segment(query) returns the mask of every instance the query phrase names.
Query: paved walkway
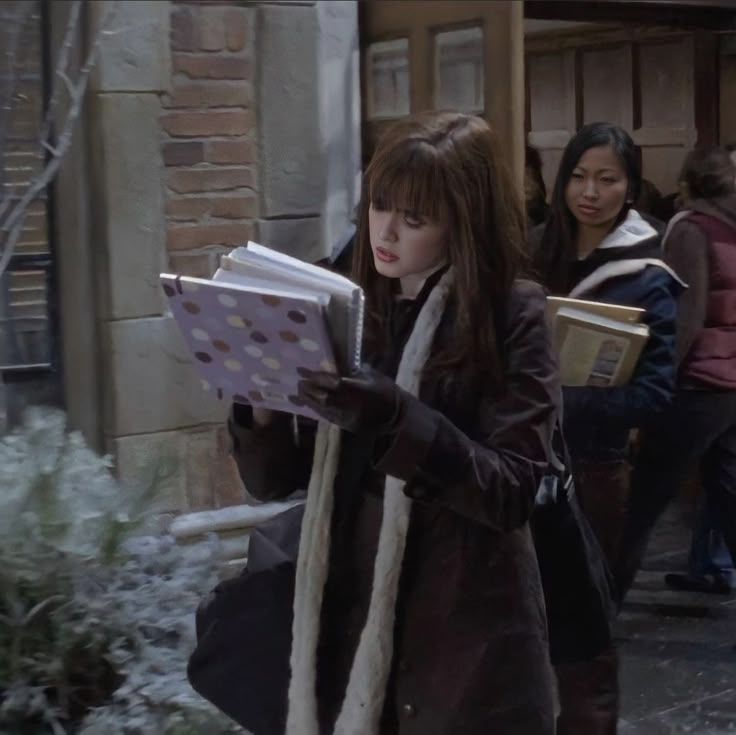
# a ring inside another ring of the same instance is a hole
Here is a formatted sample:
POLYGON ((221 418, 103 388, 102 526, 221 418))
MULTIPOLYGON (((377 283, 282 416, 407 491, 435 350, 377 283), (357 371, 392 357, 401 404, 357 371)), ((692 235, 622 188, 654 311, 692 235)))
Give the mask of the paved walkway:
POLYGON ((664 585, 663 576, 666 571, 684 571, 690 535, 684 521, 685 509, 675 506, 659 524, 643 569, 639 574, 620 617, 617 634, 622 655, 622 714, 619 731, 623 735, 736 735, 736 590, 730 597, 671 591, 664 585))

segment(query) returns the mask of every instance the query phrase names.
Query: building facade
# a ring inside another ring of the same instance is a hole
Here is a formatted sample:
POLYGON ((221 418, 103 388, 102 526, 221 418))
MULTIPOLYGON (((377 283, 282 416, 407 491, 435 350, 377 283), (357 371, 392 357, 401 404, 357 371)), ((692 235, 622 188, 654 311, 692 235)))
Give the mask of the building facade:
MULTIPOLYGON (((90 47, 98 42, 98 55, 72 145, 48 194, 31 212, 20 251, 33 258, 18 266, 8 293, 25 293, 23 324, 46 302, 49 354, 17 356, 27 369, 10 369, 7 346, 0 369, 8 413, 38 399, 64 405, 71 421, 97 450, 112 453, 123 486, 155 484, 160 511, 175 513, 242 503, 247 497, 230 463, 224 421, 227 408, 202 391, 191 358, 167 308, 157 277, 163 271, 206 277, 214 271, 219 255, 251 238, 308 260, 324 258, 343 236, 358 198, 361 165, 386 123, 419 108, 454 107, 483 115, 501 132, 520 183, 525 141, 541 148, 549 183, 565 142, 584 121, 605 118, 628 127, 642 147, 646 173, 667 194, 686 150, 697 142, 736 142, 736 28, 725 15, 691 12, 698 3, 659 3, 682 12, 668 25, 640 12, 649 3, 619 2, 614 18, 607 2, 403 2, 395 0, 304 2, 218 2, 98 0, 86 4, 74 43, 68 47, 71 78, 84 64, 90 47)), ((34 2, 37 17, 36 80, 51 79, 66 37, 73 1, 34 2)), ((18 144, 5 148, 3 185, 39 166, 44 153, 18 144)), ((40 117, 28 95, 23 115, 40 117)), ((57 114, 61 119, 69 101, 62 100, 57 114)))
MULTIPOLYGON (((172 513, 244 502, 244 491, 230 464, 224 421, 227 408, 203 392, 185 345, 168 311, 157 277, 163 271, 210 276, 220 254, 254 239, 309 260, 322 258, 346 230, 356 201, 360 162, 359 58, 357 8, 353 2, 123 2, 108 0, 86 3, 70 53, 69 78, 75 79, 94 43, 99 45, 83 111, 74 129, 74 141, 49 192, 54 215, 48 219, 56 289, 48 294, 48 307, 58 307, 56 351, 48 366, 20 361, 19 378, 10 384, 11 370, 3 370, 7 411, 17 414, 21 405, 43 400, 64 405, 72 427, 80 429, 95 448, 112 454, 123 486, 155 484, 159 510, 172 513)), ((63 47, 74 2, 36 3, 50 63, 45 68, 47 82, 63 47)))

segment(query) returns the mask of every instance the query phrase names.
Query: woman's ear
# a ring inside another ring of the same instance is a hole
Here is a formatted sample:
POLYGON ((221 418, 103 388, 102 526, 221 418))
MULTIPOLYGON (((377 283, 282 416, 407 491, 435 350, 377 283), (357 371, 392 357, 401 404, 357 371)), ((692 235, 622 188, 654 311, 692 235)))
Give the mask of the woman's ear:
MULTIPOLYGON (((634 195, 635 189, 630 179, 629 179, 627 187, 626 197, 625 202, 630 206, 634 204, 639 197, 634 195)), ((642 188, 640 184, 639 191, 640 193, 642 188)))

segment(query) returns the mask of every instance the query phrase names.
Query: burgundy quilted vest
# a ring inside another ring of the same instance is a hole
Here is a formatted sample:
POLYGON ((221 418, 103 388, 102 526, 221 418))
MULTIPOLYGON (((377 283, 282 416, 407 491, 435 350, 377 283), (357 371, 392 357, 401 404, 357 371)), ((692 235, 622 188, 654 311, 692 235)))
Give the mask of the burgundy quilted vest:
POLYGON ((702 229, 709 238, 709 288, 705 326, 694 342, 683 366, 682 375, 716 387, 736 389, 736 230, 720 220, 702 213, 694 213, 686 218, 702 229))

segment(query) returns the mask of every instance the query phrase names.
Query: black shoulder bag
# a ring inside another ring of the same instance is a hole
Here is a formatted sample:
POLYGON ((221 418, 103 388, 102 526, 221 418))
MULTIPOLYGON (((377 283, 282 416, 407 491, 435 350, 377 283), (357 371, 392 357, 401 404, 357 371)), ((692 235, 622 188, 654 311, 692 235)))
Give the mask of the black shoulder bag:
POLYGON ((190 658, 187 673, 192 687, 226 714, 255 735, 279 735, 284 732, 286 722, 296 563, 304 504, 298 504, 251 531, 247 565, 238 577, 221 582, 199 607, 196 614, 197 646, 190 658))
POLYGON ((548 620, 551 660, 555 664, 589 660, 608 648, 612 639, 612 624, 616 614, 613 578, 594 533, 578 503, 568 455, 559 425, 553 439, 553 458, 549 473, 540 485, 530 523, 541 575, 548 620))

